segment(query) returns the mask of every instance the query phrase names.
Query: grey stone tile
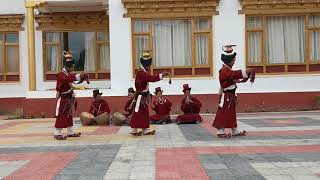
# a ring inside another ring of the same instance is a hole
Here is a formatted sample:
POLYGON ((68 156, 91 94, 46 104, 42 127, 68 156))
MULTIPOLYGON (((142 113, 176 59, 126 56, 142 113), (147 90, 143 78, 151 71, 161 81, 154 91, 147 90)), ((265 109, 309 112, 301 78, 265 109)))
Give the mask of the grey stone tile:
POLYGON ((228 169, 228 167, 224 164, 206 164, 202 163, 203 167, 209 171, 213 169, 215 170, 218 169, 228 169))
POLYGON ((248 124, 255 127, 286 127, 309 126, 318 126, 320 125, 320 121, 319 120, 308 117, 291 117, 289 118, 259 118, 252 120, 254 119, 239 119, 238 121, 242 122, 243 123, 248 124), (278 121, 278 120, 282 121, 295 120, 301 122, 303 122, 303 124, 298 123, 296 124, 274 124, 271 123, 273 121, 278 121), (270 123, 268 123, 269 121, 270 123))
POLYGON ((197 124, 181 124, 183 125, 179 125, 179 127, 181 131, 187 140, 192 141, 212 141, 217 138, 214 136, 206 130, 201 127, 201 125, 197 124))
POLYGON ((218 170, 220 171, 215 171, 207 172, 207 174, 210 178, 210 179, 214 180, 213 179, 217 180, 215 179, 223 179, 225 180, 230 179, 232 180, 237 178, 229 171, 227 170, 218 170))
POLYGON ((76 180, 80 177, 78 176, 80 175, 76 174, 60 175, 62 174, 56 176, 52 179, 57 180, 76 180))
POLYGON ((243 176, 237 176, 237 179, 240 180, 265 180, 265 178, 263 176, 259 175, 247 175, 243 176))
POLYGON ((203 164, 222 164, 223 162, 222 158, 219 157, 221 156, 215 155, 201 155, 200 154, 199 159, 203 164))
MULTIPOLYGON (((240 156, 236 154, 230 154, 226 155, 203 155, 199 156, 199 158, 208 176, 212 179, 236 179, 239 177, 252 176, 252 179, 256 177, 257 179, 262 177, 261 176, 250 164, 250 161, 248 161, 247 156, 240 156), (220 164, 216 164, 217 159, 220 160, 220 164), (214 167, 218 165, 218 168, 214 167)), ((260 156, 256 156, 254 157, 258 157, 260 156)))
POLYGON ((254 169, 252 168, 250 169, 230 169, 230 170, 233 175, 238 177, 239 176, 244 176, 255 175, 259 175, 261 174, 254 169))
MULTIPOLYGON (((107 155, 103 154, 106 148, 107 149, 109 148, 107 147, 111 147, 114 145, 106 145, 102 146, 95 146, 92 148, 82 148, 80 154, 65 167, 59 174, 59 175, 70 176, 74 174, 80 175, 83 177, 93 176, 97 177, 99 176, 102 180, 104 175, 105 174, 117 153, 117 152, 112 152, 108 151, 110 153, 107 155), (113 153, 113 156, 111 156, 111 153, 113 153)), ((112 151, 115 151, 113 150, 117 148, 112 148, 112 151)), ((115 146, 118 147, 120 146, 115 146)))
POLYGON ((77 179, 80 180, 103 180, 104 176, 105 175, 89 175, 87 176, 81 176, 77 179))

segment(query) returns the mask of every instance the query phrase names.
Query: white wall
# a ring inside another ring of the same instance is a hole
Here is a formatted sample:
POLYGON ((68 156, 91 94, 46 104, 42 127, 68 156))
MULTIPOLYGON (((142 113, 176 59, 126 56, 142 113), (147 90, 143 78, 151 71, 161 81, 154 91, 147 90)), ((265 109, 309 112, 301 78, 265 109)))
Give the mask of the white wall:
POLYGON ((122 2, 118 0, 109 0, 109 16, 110 38, 110 50, 111 62, 110 66, 111 72, 111 90, 116 93, 120 95, 126 95, 128 87, 133 85, 132 79, 131 46, 131 29, 130 25, 131 23, 129 18, 123 18, 123 15, 126 11, 123 6, 122 2))
MULTIPOLYGON (((150 84, 150 90, 153 91, 155 87, 160 86, 163 88, 166 94, 182 94, 182 85, 186 83, 190 84, 193 94, 216 94, 219 88, 218 76, 218 72, 222 65, 220 58, 221 52, 221 45, 232 43, 239 45, 235 49, 238 54, 235 69, 244 68, 245 64, 245 19, 244 15, 239 15, 237 10, 241 9, 240 4, 238 0, 221 0, 218 9, 219 15, 213 17, 213 55, 213 69, 214 73, 213 77, 197 78, 181 78, 172 80, 172 85, 168 85, 168 79, 160 82, 150 84)), ((131 22, 130 18, 123 18, 123 15, 126 11, 120 0, 109 0, 110 45, 111 66, 111 81, 104 81, 94 82, 87 87, 97 88, 101 88, 105 96, 122 96, 127 94, 127 88, 133 86, 134 82, 132 78, 131 26, 131 22), (111 89, 106 89, 111 86, 111 89)), ((20 43, 21 41, 21 71, 23 74, 21 83, 14 85, 0 85, 0 97, 14 97, 18 96, 37 97, 55 97, 55 91, 45 91, 55 87, 55 82, 46 82, 43 80, 42 41, 42 36, 41 32, 36 31, 36 40, 37 88, 38 92, 27 92, 28 81, 27 68, 27 41, 26 32, 21 32, 20 43)), ((320 91, 320 74, 314 75, 307 74, 305 75, 295 75, 257 76, 256 82, 253 84, 248 83, 239 85, 239 92, 243 93, 266 92, 291 92, 320 91)), ((7 13, 12 14, 25 12, 23 0, 11 0, 10 3, 1 3, 0 9, 0 13, 7 13)), ((83 97, 93 95, 90 89, 85 91, 76 91, 77 96, 83 97)))
MULTIPOLYGON (((28 75, 27 77, 28 69, 28 55, 27 42, 26 21, 25 21, 22 26, 23 26, 25 30, 24 31, 20 31, 19 41, 20 47, 20 55, 19 53, 20 61, 20 82, 14 83, 4 83, 0 82, 0 98, 7 97, 24 97, 27 89, 28 87, 28 75)), ((25 14, 24 1, 25 0, 10 0, 10 3, 9 1, 5 2, 1 2, 0 9, 0 14, 25 14)))
POLYGON ((2 0, 1 3, 0 10, 0 14, 24 14, 25 12, 24 0, 2 0))

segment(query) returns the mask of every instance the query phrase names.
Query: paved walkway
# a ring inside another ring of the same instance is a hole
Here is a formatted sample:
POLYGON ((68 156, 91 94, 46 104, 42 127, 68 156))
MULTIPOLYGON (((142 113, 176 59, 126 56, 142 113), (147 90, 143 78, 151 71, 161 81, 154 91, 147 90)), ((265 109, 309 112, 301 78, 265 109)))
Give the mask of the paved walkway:
POLYGON ((77 138, 70 138, 65 141, 57 141, 52 138, 52 127, 55 119, 38 119, 0 120, 0 175, 1 179, 33 180, 58 179, 86 179, 95 180, 103 179, 110 180, 117 179, 124 180, 128 179, 147 180, 155 179, 160 180, 205 180, 209 179, 222 180, 249 180, 253 179, 288 180, 296 179, 303 180, 320 179, 320 111, 316 112, 266 113, 239 114, 239 128, 248 130, 248 136, 234 138, 226 140, 215 138, 216 131, 211 126, 214 115, 203 115, 205 120, 202 124, 184 125, 178 125, 174 124, 151 126, 157 130, 156 136, 149 136, 133 137, 128 135, 129 127, 125 126, 119 127, 82 127, 76 118, 76 130, 82 132, 84 136, 77 138))

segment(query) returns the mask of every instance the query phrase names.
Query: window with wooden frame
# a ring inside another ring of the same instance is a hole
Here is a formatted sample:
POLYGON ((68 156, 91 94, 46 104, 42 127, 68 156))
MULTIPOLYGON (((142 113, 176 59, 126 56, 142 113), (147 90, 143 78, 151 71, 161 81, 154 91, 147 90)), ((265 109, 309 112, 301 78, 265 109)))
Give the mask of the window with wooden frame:
POLYGON ((62 70, 63 66, 63 51, 70 50, 73 55, 73 59, 75 63, 75 73, 80 71, 88 73, 91 79, 100 80, 110 79, 110 53, 109 26, 108 17, 104 11, 99 11, 95 12, 83 12, 61 13, 38 14, 35 18, 38 25, 37 29, 43 32, 43 51, 44 73, 44 80, 56 80, 56 74, 62 70))
POLYGON ((157 19, 158 18, 150 19, 132 19, 132 32, 133 72, 136 72, 140 65, 139 60, 144 50, 151 50, 151 54, 153 58, 153 65, 150 73, 159 73, 163 71, 170 71, 174 77, 212 76, 212 22, 211 17, 205 17, 197 18, 187 18, 157 19))
POLYGON ((320 39, 320 16, 315 14, 296 14, 284 15, 278 14, 280 15, 246 15, 246 59, 247 67, 254 67, 258 73, 265 74, 302 73, 320 72, 320 51, 319 47, 320 39))
POLYGON ((109 36, 107 31, 101 31, 97 32, 43 32, 44 63, 45 75, 46 80, 55 80, 58 72, 62 70, 63 66, 63 51, 71 50, 75 64, 75 71, 83 71, 89 74, 91 79, 110 79, 110 61, 109 36))
POLYGON ((308 21, 308 28, 309 46, 309 56, 310 60, 309 69, 310 72, 315 71, 320 71, 320 14, 316 15, 310 15, 308 21))
POLYGON ((20 82, 20 69, 19 36, 19 31, 23 30, 22 24, 23 22, 24 16, 20 14, 16 14, 8 15, 4 14, 0 16, 0 82, 20 82))
POLYGON ((0 82, 15 82, 20 81, 20 74, 19 45, 19 32, 0 32, 0 82))

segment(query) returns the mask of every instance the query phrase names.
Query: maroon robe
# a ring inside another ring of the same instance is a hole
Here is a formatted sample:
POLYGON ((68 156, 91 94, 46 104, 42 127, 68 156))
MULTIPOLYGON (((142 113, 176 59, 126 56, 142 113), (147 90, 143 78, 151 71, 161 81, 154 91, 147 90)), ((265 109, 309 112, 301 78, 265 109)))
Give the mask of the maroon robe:
POLYGON ((161 80, 159 74, 155 75, 150 75, 144 68, 140 68, 137 73, 136 75, 135 82, 136 94, 137 94, 135 98, 136 100, 135 107, 134 107, 130 123, 131 128, 149 128, 149 107, 150 95, 149 91, 148 82, 156 82, 161 80), (140 97, 141 99, 140 104, 138 98, 140 97), (137 113, 135 110, 137 107, 137 113))
POLYGON ((110 110, 108 104, 105 100, 101 99, 100 101, 93 101, 90 107, 89 113, 93 114, 95 117, 106 112, 109 114, 110 114, 110 110))
POLYGON ((244 71, 240 70, 232 70, 229 66, 225 65, 223 65, 223 66, 219 72, 219 79, 221 87, 221 91, 223 92, 220 97, 219 104, 219 106, 212 126, 218 129, 225 128, 237 128, 236 114, 236 110, 237 98, 235 93, 236 89, 237 88, 236 83, 240 79, 247 78, 245 73, 244 71))
POLYGON ((59 73, 57 75, 57 80, 56 89, 59 97, 56 108, 56 117, 55 128, 65 128, 73 126, 73 118, 72 113, 75 103, 75 95, 73 91, 72 84, 76 80, 76 76, 70 74, 64 69, 59 73))
POLYGON ((131 98, 133 99, 128 100, 125 105, 124 109, 125 113, 123 114, 127 117, 129 117, 132 113, 133 112, 135 103, 133 103, 131 102, 135 99, 131 98), (130 108, 131 103, 132 105, 130 108))
POLYGON ((198 114, 200 113, 200 109, 202 105, 200 101, 194 97, 191 96, 191 101, 192 99, 193 103, 186 103, 186 97, 182 100, 181 105, 181 109, 184 113, 183 115, 179 115, 177 118, 177 121, 181 123, 191 123, 202 122, 202 117, 198 114))
POLYGON ((151 116, 150 119, 152 121, 156 123, 156 122, 161 120, 169 121, 171 120, 170 115, 169 116, 171 110, 172 104, 168 99, 164 99, 163 105, 158 102, 158 100, 153 102, 154 108, 153 106, 153 110, 157 113, 156 114, 151 116))

